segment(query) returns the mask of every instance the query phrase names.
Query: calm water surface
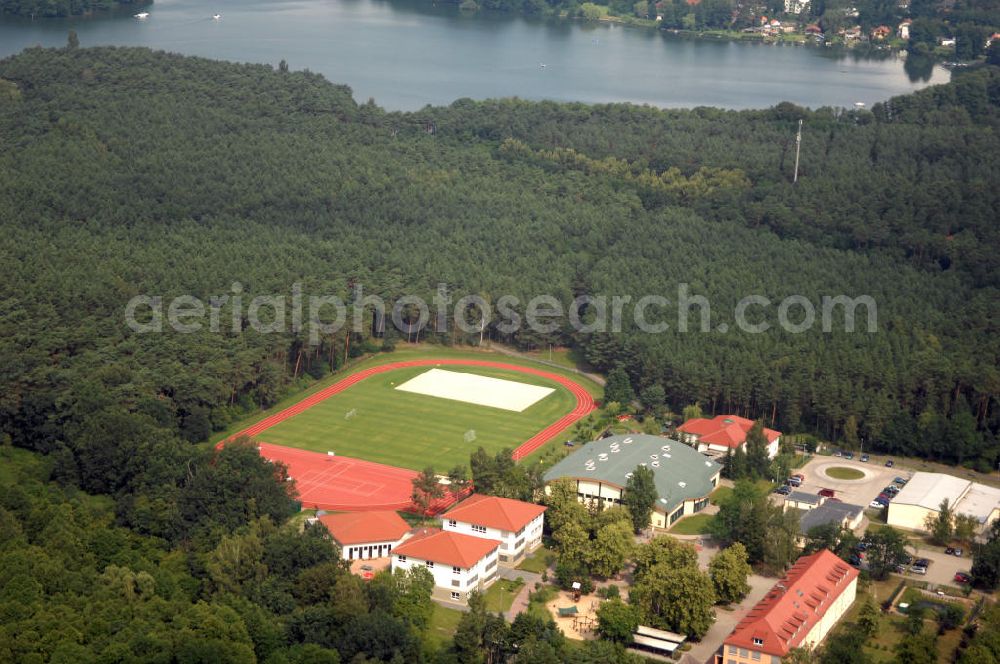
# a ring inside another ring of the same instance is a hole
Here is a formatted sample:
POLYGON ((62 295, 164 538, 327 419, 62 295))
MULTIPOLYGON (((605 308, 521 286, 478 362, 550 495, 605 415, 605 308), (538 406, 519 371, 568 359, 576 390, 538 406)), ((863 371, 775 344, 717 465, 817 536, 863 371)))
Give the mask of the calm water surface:
POLYGON ((480 99, 505 96, 566 101, 647 103, 661 107, 716 106, 735 109, 768 107, 783 100, 809 106, 851 106, 858 101, 869 104, 950 79, 948 71, 940 67, 919 68, 898 57, 864 57, 823 48, 706 41, 675 36, 654 30, 489 14, 465 15, 453 6, 406 0, 159 0, 148 8, 149 18, 141 22, 130 15, 139 9, 86 19, 0 20, 0 58, 34 45, 62 46, 69 28, 77 30, 82 45, 132 45, 232 61, 277 63, 284 58, 294 70, 306 68, 323 74, 331 81, 351 85, 359 102, 371 97, 390 110, 413 110, 428 104, 447 104, 461 97, 480 99))

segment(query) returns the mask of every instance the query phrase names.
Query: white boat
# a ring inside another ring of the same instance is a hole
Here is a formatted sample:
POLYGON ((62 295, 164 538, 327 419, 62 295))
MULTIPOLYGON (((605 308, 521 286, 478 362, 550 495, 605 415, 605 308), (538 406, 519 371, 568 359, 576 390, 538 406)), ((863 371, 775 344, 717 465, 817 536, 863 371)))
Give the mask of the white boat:
POLYGON ((857 108, 864 108, 866 103, 858 101, 860 102, 855 102, 854 106, 857 108))
POLYGON ((543 63, 539 63, 540 68, 546 68, 547 66, 547 64, 543 63))
POLYGON ((221 14, 215 14, 212 16, 213 20, 217 20, 216 21, 221 20, 221 14))
POLYGON ((134 14, 134 18, 141 20, 148 18, 149 14, 148 12, 142 12, 134 14))

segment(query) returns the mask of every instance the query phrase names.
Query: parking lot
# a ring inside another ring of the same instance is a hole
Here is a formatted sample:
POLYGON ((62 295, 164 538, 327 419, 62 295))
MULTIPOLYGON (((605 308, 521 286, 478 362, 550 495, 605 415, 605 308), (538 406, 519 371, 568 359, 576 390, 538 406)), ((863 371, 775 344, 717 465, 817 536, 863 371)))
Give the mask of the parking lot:
POLYGON ((835 491, 835 497, 846 503, 858 505, 867 508, 869 504, 887 485, 892 484, 895 477, 900 476, 908 478, 909 474, 879 465, 836 457, 816 456, 798 472, 805 476, 803 483, 797 490, 816 494, 822 489, 831 489, 835 491), (863 478, 852 480, 834 479, 825 472, 833 467, 843 467, 855 469, 865 474, 863 478))
MULTIPOLYGON (((881 463, 862 463, 856 457, 852 460, 827 456, 817 456, 799 471, 805 478, 801 486, 795 490, 816 494, 822 489, 833 489, 837 498, 846 503, 863 506, 868 516, 874 517, 879 511, 868 507, 871 501, 898 476, 909 479, 912 473, 896 468, 887 468, 881 463), (849 467, 864 473, 866 477, 854 480, 844 480, 832 478, 825 471, 835 467, 849 467)), ((925 558, 931 561, 924 576, 907 571, 904 576, 933 584, 958 585, 953 579, 957 572, 968 572, 971 566, 971 551, 965 550, 962 558, 945 554, 944 548, 928 544, 920 533, 906 532, 912 544, 906 549, 916 559, 925 558)))

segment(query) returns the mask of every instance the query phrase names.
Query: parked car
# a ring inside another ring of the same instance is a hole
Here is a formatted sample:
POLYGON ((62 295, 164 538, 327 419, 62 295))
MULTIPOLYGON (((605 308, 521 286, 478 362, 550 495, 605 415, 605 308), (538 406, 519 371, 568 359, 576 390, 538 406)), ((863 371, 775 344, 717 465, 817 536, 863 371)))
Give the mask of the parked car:
POLYGON ((863 462, 868 462, 870 457, 869 456, 868 454, 862 454, 860 458, 860 461, 863 462))
POLYGON ((914 563, 912 556, 906 555, 903 560, 903 564, 908 566, 914 563))
POLYGON ((835 490, 827 488, 823 488, 818 491, 818 495, 824 497, 831 498, 835 496, 835 490))
POLYGON ((834 497, 829 497, 826 502, 835 502, 839 503, 843 502, 840 498, 834 497))
POLYGON ((861 542, 858 542, 855 548, 859 551, 865 551, 869 548, 869 544, 868 543, 864 541, 859 541, 861 542))
POLYGON ((791 492, 791 488, 787 485, 783 485, 776 488, 773 492, 782 495, 789 495, 791 492))
POLYGON ((885 463, 885 467, 890 468, 894 467, 894 462, 892 459, 888 459, 885 463))
POLYGON ((881 499, 885 501, 887 503, 891 501, 891 496, 884 492, 879 494, 876 498, 876 500, 881 499))
POLYGON ((971 584, 971 577, 968 573, 962 572, 957 572, 954 576, 954 581, 961 584, 971 584))
POLYGON ((961 548, 955 548, 953 554, 957 557, 962 557, 963 555, 963 549, 961 548))
POLYGON ((945 552, 946 555, 954 555, 955 548, 951 547, 946 547, 945 552))
POLYGON ((805 479, 804 475, 800 473, 796 473, 796 474, 791 475, 791 478, 799 480, 801 483, 805 479))
POLYGON ((840 450, 836 450, 833 452, 833 456, 836 457, 841 457, 843 454, 840 450))
POLYGON ((925 575, 927 572, 927 567, 920 565, 914 565, 911 569, 912 573, 920 575, 925 575))
POLYGON ((924 558, 920 558, 916 560, 914 564, 918 566, 928 567, 931 563, 932 562, 928 559, 924 558))
POLYGON ((892 495, 896 494, 901 490, 897 486, 893 485, 889 485, 884 487, 883 491, 892 495))
POLYGON ((566 440, 563 444, 567 447, 572 447, 575 445, 574 441, 570 440, 566 440))
POLYGON ((886 507, 889 504, 886 502, 878 499, 874 499, 868 507, 878 509, 886 507))
POLYGON ((794 487, 800 487, 802 483, 801 479, 795 476, 788 477, 787 484, 794 487))
POLYGON ((901 486, 905 486, 908 481, 907 479, 899 476, 897 476, 893 481, 894 483, 899 485, 901 486))
POLYGON ((854 456, 852 452, 845 452, 842 457, 849 460, 853 460, 854 456))

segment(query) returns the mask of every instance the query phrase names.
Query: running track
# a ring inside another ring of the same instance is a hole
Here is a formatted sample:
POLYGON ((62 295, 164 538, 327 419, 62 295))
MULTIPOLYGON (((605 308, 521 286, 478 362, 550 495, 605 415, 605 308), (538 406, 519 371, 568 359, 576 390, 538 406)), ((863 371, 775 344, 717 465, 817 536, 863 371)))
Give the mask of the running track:
MULTIPOLYGON (((303 506, 342 511, 385 510, 411 510, 412 479, 419 474, 415 471, 342 456, 331 457, 325 454, 259 442, 261 455, 270 460, 284 462, 295 481, 303 506)), ((231 439, 242 436, 257 437, 270 428, 345 390, 372 375, 409 367, 434 366, 471 366, 503 369, 546 378, 565 386, 577 399, 573 410, 540 431, 516 448, 511 455, 517 461, 532 453, 561 431, 595 410, 594 399, 579 384, 558 374, 520 365, 482 360, 444 359, 429 359, 393 363, 372 367, 353 374, 285 409, 266 418, 234 435, 231 439)), ((453 499, 445 498, 433 505, 431 511, 439 512, 452 503, 453 499)))

